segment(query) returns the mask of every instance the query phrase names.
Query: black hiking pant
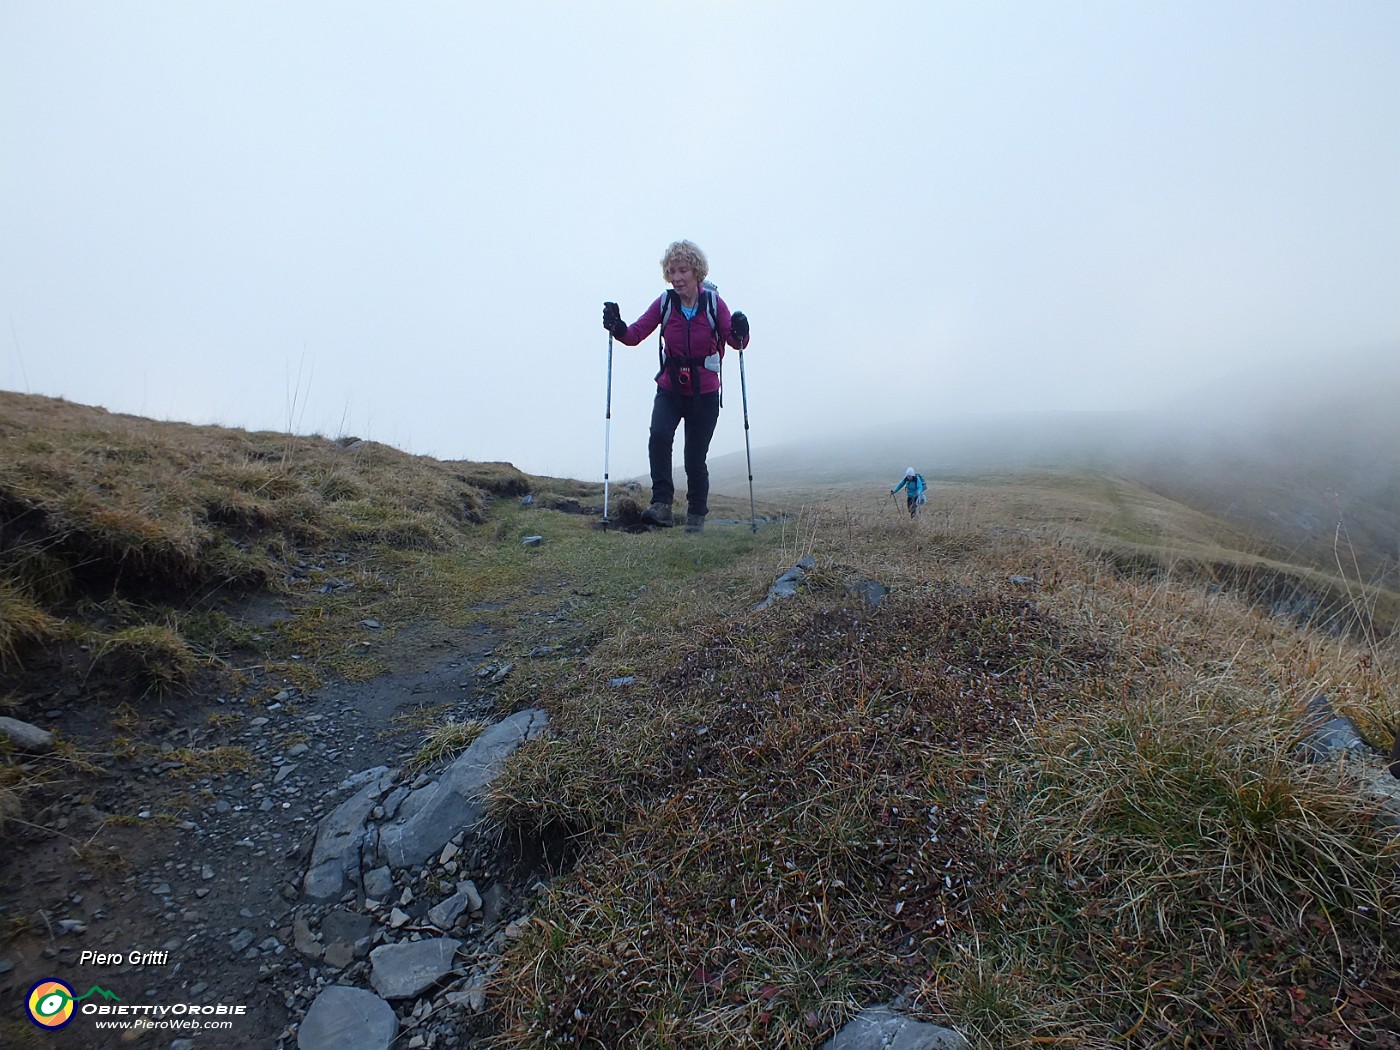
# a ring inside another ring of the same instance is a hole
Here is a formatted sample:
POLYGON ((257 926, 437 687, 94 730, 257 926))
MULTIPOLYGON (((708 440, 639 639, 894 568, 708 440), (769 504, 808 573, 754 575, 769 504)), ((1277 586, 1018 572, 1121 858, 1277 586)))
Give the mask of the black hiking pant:
POLYGON ((675 431, 683 418, 685 423, 683 451, 687 485, 687 513, 703 516, 707 514, 709 481, 706 457, 719 415, 719 392, 691 396, 681 396, 658 390, 653 407, 648 448, 652 487, 652 502, 671 505, 675 494, 672 460, 675 431))

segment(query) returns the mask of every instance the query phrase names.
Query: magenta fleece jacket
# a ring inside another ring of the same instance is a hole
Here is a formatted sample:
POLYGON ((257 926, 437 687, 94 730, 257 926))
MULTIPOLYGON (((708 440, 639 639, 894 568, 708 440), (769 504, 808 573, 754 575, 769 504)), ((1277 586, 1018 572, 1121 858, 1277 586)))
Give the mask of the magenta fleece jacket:
MULTIPOLYGON (((717 391, 720 387, 720 375, 703 367, 703 359, 715 351, 715 340, 702 301, 694 316, 688 320, 678 305, 672 309, 664 336, 668 360, 678 356, 685 367, 694 364, 701 394, 717 391)), ((617 339, 626 346, 637 346, 657 329, 661 316, 662 297, 658 297, 638 319, 617 339)), ((715 294, 719 330, 718 351, 722 359, 727 346, 743 350, 750 340, 746 337, 742 344, 734 338, 731 328, 731 311, 722 299, 715 294)), ((657 380, 659 390, 672 392, 670 371, 663 369, 657 380)))

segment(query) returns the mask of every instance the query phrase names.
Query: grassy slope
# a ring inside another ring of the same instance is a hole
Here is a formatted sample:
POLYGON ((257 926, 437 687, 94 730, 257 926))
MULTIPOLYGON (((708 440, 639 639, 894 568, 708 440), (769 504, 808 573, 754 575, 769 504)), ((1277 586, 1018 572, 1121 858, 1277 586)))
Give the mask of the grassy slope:
MULTIPOLYGON (((559 581, 591 655, 506 683, 517 702, 548 705, 556 733, 524 749, 499 786, 497 813, 513 826, 570 842, 578 864, 541 898, 530 933, 508 956, 496 991, 506 1046, 798 1047, 812 1045, 862 1005, 902 995, 913 1013, 962 1024, 988 1044, 1320 1046, 1351 1031, 1383 1047, 1397 1007, 1394 849, 1377 838, 1346 770, 1302 768, 1290 759, 1299 704, 1324 691, 1382 748, 1393 739, 1398 679, 1393 641, 1316 631, 1264 615, 1238 597, 1263 576, 1305 580, 1313 569, 1268 561, 1242 532, 1103 474, 936 478, 929 512, 912 526, 889 502, 846 487, 791 495, 792 518, 753 535, 744 527, 626 536, 592 530, 586 517, 521 509, 514 494, 596 503, 596 486, 524 476, 507 465, 443 464, 372 445, 156 423, 47 400, 0 394, 0 646, 11 683, 66 643, 134 661, 150 686, 177 691, 200 667, 225 666, 252 636, 215 598, 236 588, 276 587, 290 617, 257 657, 282 676, 374 675, 378 664, 355 649, 353 624, 372 615, 387 629, 492 616, 493 603, 559 581), (819 564, 802 595, 762 611, 751 609, 776 574, 808 552, 819 564), (853 588, 871 578, 892 589, 879 610, 866 608, 853 588), (519 545, 526 531, 546 536, 540 549, 519 545)), ((744 517, 748 493, 718 505, 716 515, 744 517)))
MULTIPOLYGON (((1326 357, 1275 362, 1271 374, 1256 367, 1149 410, 1130 412, 1028 412, 962 417, 931 413, 915 423, 866 424, 865 428, 791 445, 760 449, 755 467, 765 489, 786 486, 809 491, 835 482, 861 488, 875 498, 912 462, 930 477, 964 478, 996 471, 1073 470, 1112 474, 1249 532, 1252 552, 1392 591, 1400 588, 1400 412, 1400 343, 1326 357)), ((741 486, 746 466, 744 456, 730 455, 711 465, 720 485, 741 486)))
POLYGON ((500 786, 500 814, 524 826, 575 837, 583 859, 542 903, 533 934, 516 951, 502 983, 512 1046, 809 1047, 862 1005, 904 996, 916 1013, 962 1025, 993 1047, 1064 1041, 1079 1046, 1307 1046, 1354 1031, 1384 1046, 1397 1009, 1394 847, 1377 837, 1346 775, 1293 763, 1299 706, 1325 691, 1387 747, 1396 721, 1394 648, 1358 645, 1262 615, 1223 589, 1171 576, 1181 552, 1204 546, 1219 560, 1230 532, 1130 485, 1059 476, 939 487, 927 517, 914 526, 887 508, 856 510, 838 494, 809 503, 793 530, 822 566, 803 596, 764 611, 713 608, 708 577, 676 599, 633 606, 639 627, 603 640, 585 673, 564 675, 543 691, 557 734, 528 748, 500 786), (893 588, 887 604, 870 611, 852 591, 870 577, 893 588), (610 674, 641 668, 638 685, 623 693, 606 686, 610 674), (1147 574, 1142 553, 1169 539, 1172 552, 1147 574))

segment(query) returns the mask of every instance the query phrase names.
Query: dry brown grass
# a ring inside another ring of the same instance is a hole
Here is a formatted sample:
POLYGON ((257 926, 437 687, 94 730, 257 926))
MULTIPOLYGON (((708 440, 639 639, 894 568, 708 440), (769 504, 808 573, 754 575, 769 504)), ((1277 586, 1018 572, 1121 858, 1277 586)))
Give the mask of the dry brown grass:
POLYGON ((116 602, 124 629, 171 620, 171 610, 196 603, 215 592, 284 587, 299 574, 302 560, 330 550, 355 556, 385 550, 448 551, 469 543, 492 494, 510 495, 529 489, 529 479, 507 464, 444 463, 370 443, 155 422, 48 398, 0 392, 0 662, 10 665, 80 624, 94 627, 102 653, 134 660, 155 686, 173 688, 188 680, 188 667, 174 643, 104 632, 116 602))
POLYGON ((822 566, 804 595, 759 613, 713 610, 701 589, 636 606, 637 631, 620 630, 597 647, 587 669, 544 690, 554 732, 526 747, 498 786, 497 813, 510 823, 572 838, 582 860, 551 892, 499 980, 507 1047, 803 1047, 815 1045, 860 1007, 908 992, 917 1014, 960 1026, 990 1047, 1057 1041, 1086 1046, 1287 1045, 1300 1039, 1383 1038, 1395 1015, 1395 864, 1346 771, 1294 762, 1299 707, 1320 691, 1364 724, 1392 718, 1398 674, 1390 656, 1265 615, 1221 589, 1121 569, 1103 543, 1091 548, 980 491, 938 523, 810 505, 791 526, 786 555, 812 552, 822 566), (871 576, 894 588, 881 609, 867 610, 846 585, 871 576), (639 680, 629 691, 608 688, 608 677, 632 671, 639 680))
POLYGON ((15 662, 20 652, 29 648, 58 640, 63 634, 61 621, 43 610, 37 604, 18 595, 4 582, 0 580, 0 671, 4 671, 15 662))
POLYGON ((62 588, 103 585, 136 591, 278 580, 283 559, 293 550, 383 543, 440 550, 461 528, 484 521, 487 492, 525 491, 529 482, 506 464, 455 464, 411 456, 381 445, 150 421, 47 398, 0 392, 0 516, 7 573, 25 580, 27 561, 42 556, 65 567, 43 572, 62 588))

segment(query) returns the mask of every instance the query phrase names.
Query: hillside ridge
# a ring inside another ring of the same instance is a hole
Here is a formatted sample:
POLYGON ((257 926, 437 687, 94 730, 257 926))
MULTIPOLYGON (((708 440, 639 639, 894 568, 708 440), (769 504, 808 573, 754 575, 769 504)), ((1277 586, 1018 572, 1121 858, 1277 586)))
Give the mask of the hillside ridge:
MULTIPOLYGON (((53 732, 45 751, 4 750, 3 984, 17 998, 44 976, 104 977, 120 995, 247 1003, 247 1021, 198 1045, 300 1047, 367 994, 382 1029, 436 1047, 633 1046, 795 1048, 824 1044, 869 1008, 896 1003, 901 1019, 951 1027, 989 1047, 1072 1037, 1080 1046, 1305 1045, 1354 1033, 1391 1048, 1400 990, 1392 916, 1400 887, 1361 774, 1380 776, 1399 724, 1395 638, 1383 630, 1384 595, 1271 555, 1250 533, 1112 474, 1085 470, 931 476, 930 503, 913 521, 882 492, 832 483, 778 499, 760 490, 765 522, 750 530, 747 495, 714 497, 718 524, 701 535, 599 529, 600 485, 527 475, 508 464, 443 463, 367 442, 162 424, 19 395, 0 396, 0 693, 10 714, 53 732), (360 835, 435 801, 484 728, 532 724, 481 799, 489 816, 403 868, 381 873, 371 843, 341 856, 351 881, 325 901, 308 896, 326 828, 354 809, 360 835), (1303 761, 1298 750, 1317 699, 1354 730, 1346 761, 1303 761), (92 948, 169 953, 168 969, 123 965, 99 974, 77 959, 92 948), (428 979, 400 951, 436 952, 428 979)), ((23 1018, 0 1031, 14 1045, 43 1045, 23 1018)))

